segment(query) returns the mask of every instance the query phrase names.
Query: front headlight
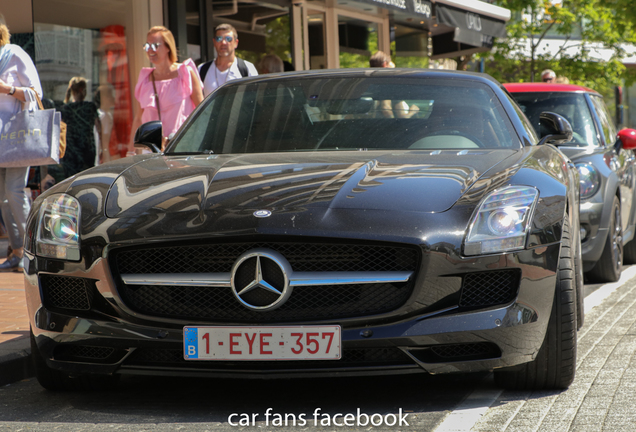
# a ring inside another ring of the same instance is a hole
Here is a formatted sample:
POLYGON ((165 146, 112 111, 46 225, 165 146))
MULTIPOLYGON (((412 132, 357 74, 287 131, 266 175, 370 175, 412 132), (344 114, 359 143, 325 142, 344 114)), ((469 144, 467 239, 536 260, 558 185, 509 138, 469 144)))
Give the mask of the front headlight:
POLYGON ((580 181, 580 199, 586 199, 591 197, 600 189, 600 176, 594 166, 590 164, 586 163, 580 163, 575 165, 579 173, 580 181))
POLYGON ((36 254, 40 256, 75 261, 80 261, 79 229, 80 213, 80 204, 76 199, 68 195, 62 194, 57 194, 46 198, 43 202, 39 210, 36 243, 36 254))
POLYGON ((464 250, 464 255, 477 255, 502 252, 523 249, 526 242, 526 238, 538 196, 538 192, 534 187, 520 186, 510 186, 491 193, 486 197, 473 215, 465 243, 464 250))

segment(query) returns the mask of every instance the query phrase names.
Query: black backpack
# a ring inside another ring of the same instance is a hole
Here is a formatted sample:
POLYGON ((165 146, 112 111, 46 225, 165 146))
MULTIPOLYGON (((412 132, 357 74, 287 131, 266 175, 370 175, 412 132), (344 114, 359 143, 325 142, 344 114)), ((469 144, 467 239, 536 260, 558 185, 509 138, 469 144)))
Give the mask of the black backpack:
MULTIPOLYGON (((236 57, 238 69, 242 77, 247 77, 249 74, 248 69, 243 59, 236 57)), ((207 73, 214 61, 214 60, 207 62, 202 65, 200 69, 200 73, 201 81, 204 81, 207 73)))

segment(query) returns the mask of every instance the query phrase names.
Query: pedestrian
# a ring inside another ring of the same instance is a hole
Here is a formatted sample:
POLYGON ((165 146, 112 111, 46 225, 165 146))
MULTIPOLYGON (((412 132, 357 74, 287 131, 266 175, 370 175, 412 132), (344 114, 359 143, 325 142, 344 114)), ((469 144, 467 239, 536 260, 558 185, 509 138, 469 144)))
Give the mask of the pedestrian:
POLYGON ((98 108, 98 115, 101 125, 101 132, 95 127, 95 134, 98 136, 101 147, 97 155, 96 163, 105 163, 120 158, 116 140, 111 140, 114 121, 113 112, 115 104, 114 88, 109 82, 98 87, 93 100, 98 108))
POLYGON ((137 109, 133 122, 131 138, 129 144, 128 155, 134 154, 133 138, 134 133, 141 124, 155 120, 161 121, 163 130, 163 150, 169 139, 179 128, 189 115, 203 99, 202 84, 195 63, 190 59, 178 64, 176 45, 174 37, 170 30, 162 26, 154 26, 147 32, 147 41, 143 48, 154 67, 145 67, 141 69, 135 90, 137 109))
MULTIPOLYGON (((407 102, 401 100, 395 102, 391 100, 384 100, 380 101, 376 101, 376 113, 379 109, 382 118, 410 118, 419 113, 419 107, 416 105, 409 106, 407 102)), ((395 68, 395 64, 391 60, 390 56, 382 51, 378 51, 370 57, 370 67, 383 68, 395 68)))
POLYGON ((83 77, 77 76, 70 79, 61 112, 62 119, 67 125, 67 146, 65 155, 61 161, 64 172, 64 178, 70 177, 84 170, 95 166, 97 148, 102 147, 97 143, 93 129, 101 130, 101 123, 99 119, 98 108, 94 102, 85 100, 87 93, 87 80, 83 77))
MULTIPOLYGON (((29 108, 36 105, 36 92, 41 99, 42 91, 40 80, 36 68, 28 54, 21 47, 9 43, 10 39, 10 33, 3 16, 0 13, 0 111, 12 113, 16 113, 23 109, 23 102, 28 102, 29 108)), ((30 200, 25 190, 28 178, 29 167, 19 167, 17 168, 0 168, 0 209, 5 226, 8 232, 9 242, 11 252, 0 266, 0 272, 17 271, 23 271, 22 258, 27 217, 30 210, 30 200)))
POLYGON ((284 64, 281 58, 275 54, 269 54, 264 56, 261 60, 259 64, 259 70, 261 74, 273 73, 284 72, 284 64))
POLYGON ((370 57, 370 67, 387 68, 395 68, 395 64, 391 60, 390 56, 382 51, 378 51, 370 57))
POLYGON ((253 64, 236 56, 235 51, 238 46, 238 35, 236 30, 231 24, 220 24, 215 29, 213 42, 217 56, 215 60, 204 63, 199 66, 199 70, 204 86, 204 97, 211 93, 217 88, 228 81, 249 76, 257 76, 258 72, 253 64))
POLYGON ((544 69, 546 70, 542 71, 541 76, 542 82, 549 83, 554 83, 556 79, 556 74, 553 70, 549 69, 544 69))

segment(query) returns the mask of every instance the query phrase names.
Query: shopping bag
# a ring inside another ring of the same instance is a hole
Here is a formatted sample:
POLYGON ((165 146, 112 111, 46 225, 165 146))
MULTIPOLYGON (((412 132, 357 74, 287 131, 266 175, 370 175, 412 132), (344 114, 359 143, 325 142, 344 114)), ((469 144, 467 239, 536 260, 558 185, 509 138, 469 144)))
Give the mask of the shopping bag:
POLYGON ((52 140, 53 138, 53 146, 55 146, 55 138, 59 136, 58 154, 58 158, 61 160, 64 156, 66 148, 66 131, 67 127, 66 123, 61 120, 61 113, 56 110, 54 117, 54 130, 52 140))
POLYGON ((41 110, 37 109, 26 109, 14 114, 0 113, 0 167, 4 168, 13 167, 22 167, 55 164, 59 164, 59 127, 55 128, 55 117, 56 111, 52 109, 41 110))

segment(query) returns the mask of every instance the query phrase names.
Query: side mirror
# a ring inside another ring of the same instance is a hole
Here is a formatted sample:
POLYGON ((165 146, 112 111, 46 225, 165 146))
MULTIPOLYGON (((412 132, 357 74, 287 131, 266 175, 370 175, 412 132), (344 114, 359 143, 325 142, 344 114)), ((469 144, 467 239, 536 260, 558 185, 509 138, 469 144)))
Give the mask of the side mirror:
POLYGON ((624 129, 618 132, 618 139, 621 141, 623 149, 630 150, 636 149, 636 129, 624 129))
POLYGON ((163 136, 162 131, 162 125, 160 121, 151 121, 141 125, 135 133, 134 142, 135 147, 141 147, 142 151, 148 149, 155 153, 161 153, 162 139, 163 136))
POLYGON ((541 139, 540 144, 549 143, 557 145, 572 141, 573 131, 569 122, 561 115, 551 112, 542 112, 540 115, 541 139))

